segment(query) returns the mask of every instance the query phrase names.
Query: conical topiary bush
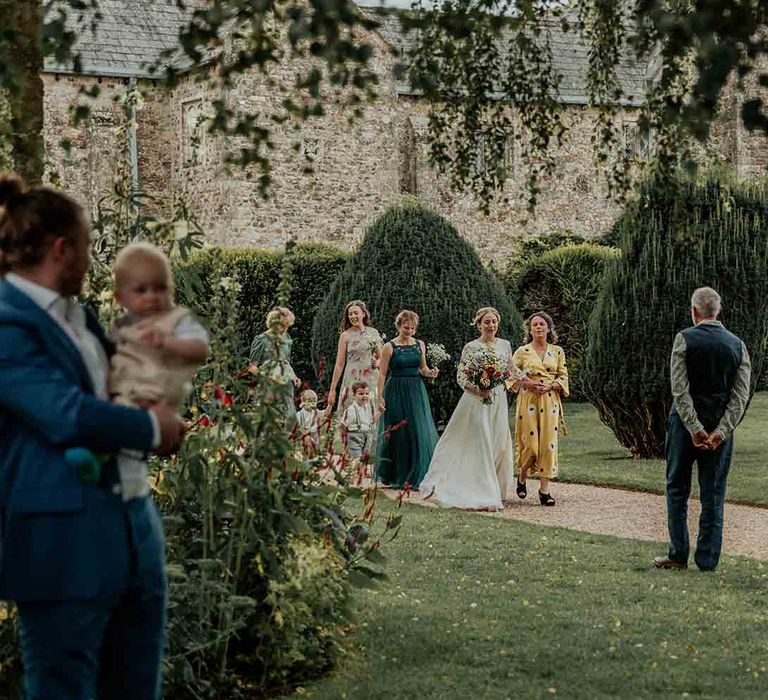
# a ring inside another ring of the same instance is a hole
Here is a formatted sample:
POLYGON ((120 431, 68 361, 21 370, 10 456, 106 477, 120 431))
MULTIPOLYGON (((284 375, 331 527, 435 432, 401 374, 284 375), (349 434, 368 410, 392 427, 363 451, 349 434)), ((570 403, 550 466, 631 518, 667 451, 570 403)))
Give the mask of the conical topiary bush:
POLYGON ((503 315, 499 335, 508 339, 515 347, 521 336, 521 319, 497 278, 484 267, 473 247, 463 239, 446 219, 418 205, 407 205, 388 210, 371 225, 359 249, 351 258, 331 288, 314 319, 312 339, 313 360, 320 379, 327 389, 337 347, 340 321, 346 302, 358 298, 365 301, 371 313, 371 324, 390 339, 395 333, 393 324, 396 313, 405 308, 415 310, 422 317, 417 335, 426 342, 443 343, 453 360, 441 368, 442 374, 436 381, 427 383, 435 419, 440 424, 446 422, 461 394, 455 380, 456 363, 463 345, 478 335, 472 321, 476 308, 494 305, 503 315))
POLYGON ((714 179, 698 183, 681 178, 671 185, 650 181, 643 187, 639 197, 618 220, 613 233, 621 246, 622 256, 608 265, 589 329, 590 340, 584 369, 588 397, 622 444, 638 457, 657 457, 663 455, 665 426, 672 400, 669 380, 669 357, 675 333, 690 325, 690 298, 695 287, 711 286, 721 294, 724 307, 720 318, 728 329, 742 337, 751 355, 753 389, 764 362, 768 324, 768 192, 760 185, 728 186, 714 179))
POLYGON ((504 280, 510 297, 525 318, 539 310, 548 312, 552 316, 558 335, 558 344, 564 348, 569 372, 570 400, 577 402, 586 401, 583 385, 582 366, 588 343, 588 323, 600 289, 606 265, 617 258, 620 252, 617 248, 589 243, 564 245, 545 252, 524 262, 506 275, 504 280))

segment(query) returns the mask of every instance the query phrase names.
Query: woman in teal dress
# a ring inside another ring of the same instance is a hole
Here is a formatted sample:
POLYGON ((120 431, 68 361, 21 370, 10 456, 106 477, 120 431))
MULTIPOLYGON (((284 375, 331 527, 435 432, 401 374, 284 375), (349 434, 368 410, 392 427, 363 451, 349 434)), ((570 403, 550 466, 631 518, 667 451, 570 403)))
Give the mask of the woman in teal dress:
POLYGON ((427 368, 424 342, 414 338, 419 318, 415 312, 406 310, 399 313, 395 322, 398 333, 397 337, 385 345, 382 351, 378 384, 379 409, 382 413, 379 423, 375 480, 387 486, 401 488, 408 484, 414 489, 418 488, 428 469, 438 436, 422 377, 432 378, 437 376, 439 370, 427 368))
POLYGON ((292 340, 288 335, 287 330, 295 322, 294 314, 286 307, 277 307, 268 313, 266 320, 267 330, 254 338, 250 348, 249 358, 251 372, 264 371, 276 382, 275 397, 278 408, 284 414, 286 426, 291 427, 295 420, 294 387, 300 386, 300 381, 291 366, 291 352, 292 340))

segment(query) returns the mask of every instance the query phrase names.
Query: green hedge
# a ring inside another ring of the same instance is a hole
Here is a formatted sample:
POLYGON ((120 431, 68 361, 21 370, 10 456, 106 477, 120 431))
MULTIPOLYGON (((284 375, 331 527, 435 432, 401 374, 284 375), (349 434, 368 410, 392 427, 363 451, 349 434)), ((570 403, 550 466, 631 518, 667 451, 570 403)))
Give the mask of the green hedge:
POLYGON ((503 279, 509 294, 524 318, 537 311, 547 311, 553 318, 559 337, 559 344, 563 346, 569 367, 572 400, 579 401, 585 400, 581 369, 588 342, 588 321, 597 298, 606 264, 620 254, 619 249, 587 243, 566 245, 550 250, 536 257, 530 258, 521 265, 510 266, 503 279))
MULTIPOLYGON (((245 248, 225 248, 221 249, 207 249, 194 253, 186 263, 180 263, 176 269, 179 302, 190 307, 204 318, 210 314, 209 301, 213 296, 212 284, 220 277, 236 276, 242 286, 239 297, 240 307, 236 344, 245 359, 254 336, 264 330, 266 313, 275 305, 284 253, 280 251, 245 248)), ((302 379, 313 381, 314 375, 311 359, 311 328, 316 311, 346 262, 348 254, 328 244, 303 243, 294 247, 291 254, 293 269, 289 305, 296 317, 296 322, 290 333, 294 340, 292 359, 294 369, 302 379)))
MULTIPOLYGON (((443 343, 453 361, 442 368, 442 376, 427 385, 435 418, 439 425, 449 418, 461 394, 455 379, 456 363, 464 344, 478 335, 472 323, 475 311, 482 306, 495 306, 501 312, 502 320, 499 335, 515 343, 520 337, 522 321, 499 280, 484 267, 475 250, 446 219, 418 205, 411 205, 389 209, 375 221, 367 232, 361 246, 338 277, 317 313, 313 328, 312 348, 316 367, 325 357, 329 370, 334 361, 338 340, 338 325, 346 303, 350 300, 360 298, 368 304, 374 326, 391 338, 395 332, 393 324, 396 313, 405 308, 415 310, 422 317, 417 335, 426 342, 443 343)), ((329 383, 331 373, 327 371, 325 381, 329 383)))
POLYGON ((663 454, 665 427, 671 403, 669 376, 669 356, 675 333, 691 325, 690 298, 695 287, 712 286, 723 298, 722 322, 745 341, 751 356, 753 388, 763 368, 768 330, 768 190, 756 185, 740 185, 732 188, 715 179, 700 183, 681 178, 671 183, 648 182, 615 225, 616 239, 621 241, 622 256, 607 266, 598 301, 589 326, 590 343, 584 367, 589 398, 596 406, 603 421, 612 428, 621 443, 638 457, 655 457, 663 454))

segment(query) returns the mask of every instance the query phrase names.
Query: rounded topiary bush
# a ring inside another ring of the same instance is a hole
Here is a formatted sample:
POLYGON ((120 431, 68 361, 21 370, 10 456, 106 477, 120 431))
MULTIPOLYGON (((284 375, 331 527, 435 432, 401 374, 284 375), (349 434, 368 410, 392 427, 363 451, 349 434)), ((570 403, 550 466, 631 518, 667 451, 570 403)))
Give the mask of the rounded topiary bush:
POLYGON ((427 385, 435 418, 438 424, 446 422, 461 394, 455 380, 456 363, 463 345, 478 335, 471 319, 480 306, 495 306, 503 316, 499 336, 510 339, 514 347, 521 334, 521 318, 506 294, 501 282, 484 267, 473 247, 463 239, 446 219, 418 205, 408 205, 389 210, 379 217, 369 229, 359 249, 351 258, 333 285, 315 317, 312 339, 313 361, 327 388, 336 353, 340 322, 346 302, 359 297, 366 302, 371 313, 371 324, 390 339, 395 333, 393 324, 396 313, 405 308, 415 310, 422 317, 417 335, 426 342, 443 343, 453 359, 442 367, 442 375, 427 385))
POLYGON ((603 283, 589 327, 589 346, 584 368, 588 396, 597 408, 601 418, 614 431, 620 442, 638 457, 656 457, 663 454, 665 426, 672 400, 669 380, 669 357, 675 333, 691 325, 690 298, 695 287, 712 286, 723 298, 722 322, 744 340, 752 358, 752 388, 763 367, 768 327, 768 191, 757 185, 742 185, 731 188, 716 180, 698 183, 682 178, 671 183, 646 182, 637 201, 630 205, 615 225, 614 233, 621 244, 622 256, 607 266, 603 283))
POLYGON ((564 348, 569 368, 571 399, 575 401, 585 401, 582 373, 582 365, 588 342, 588 322, 599 292, 606 264, 620 254, 619 249, 588 243, 560 246, 526 261, 503 278, 509 294, 524 318, 537 311, 547 311, 553 318, 559 338, 558 342, 564 348))

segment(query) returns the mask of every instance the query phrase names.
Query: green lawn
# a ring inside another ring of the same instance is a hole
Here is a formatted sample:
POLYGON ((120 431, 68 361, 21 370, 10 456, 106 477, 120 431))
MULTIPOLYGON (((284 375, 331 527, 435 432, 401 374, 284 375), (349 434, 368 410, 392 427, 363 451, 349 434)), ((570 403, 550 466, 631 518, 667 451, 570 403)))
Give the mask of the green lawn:
MULTIPOLYGON (((652 556, 663 552, 664 546, 491 518, 478 514, 405 506, 403 532, 386 549, 389 578, 378 591, 357 593, 358 620, 348 660, 335 675, 302 689, 293 696, 332 700, 418 699, 463 700, 560 697, 572 699, 628 698, 763 698, 768 696, 768 565, 739 557, 725 557, 717 573, 657 571, 649 567, 652 556)), ((382 498, 382 515, 395 505, 382 498)))
MULTIPOLYGON (((607 484, 663 493, 665 484, 665 466, 663 460, 636 460, 618 444, 611 430, 601 423, 594 408, 588 404, 567 404, 564 409, 569 434, 561 440, 560 480, 584 483, 607 484)), ((765 439, 768 428, 768 392, 755 395, 743 422, 736 430, 733 460, 728 483, 728 500, 768 505, 768 446, 765 439)))

